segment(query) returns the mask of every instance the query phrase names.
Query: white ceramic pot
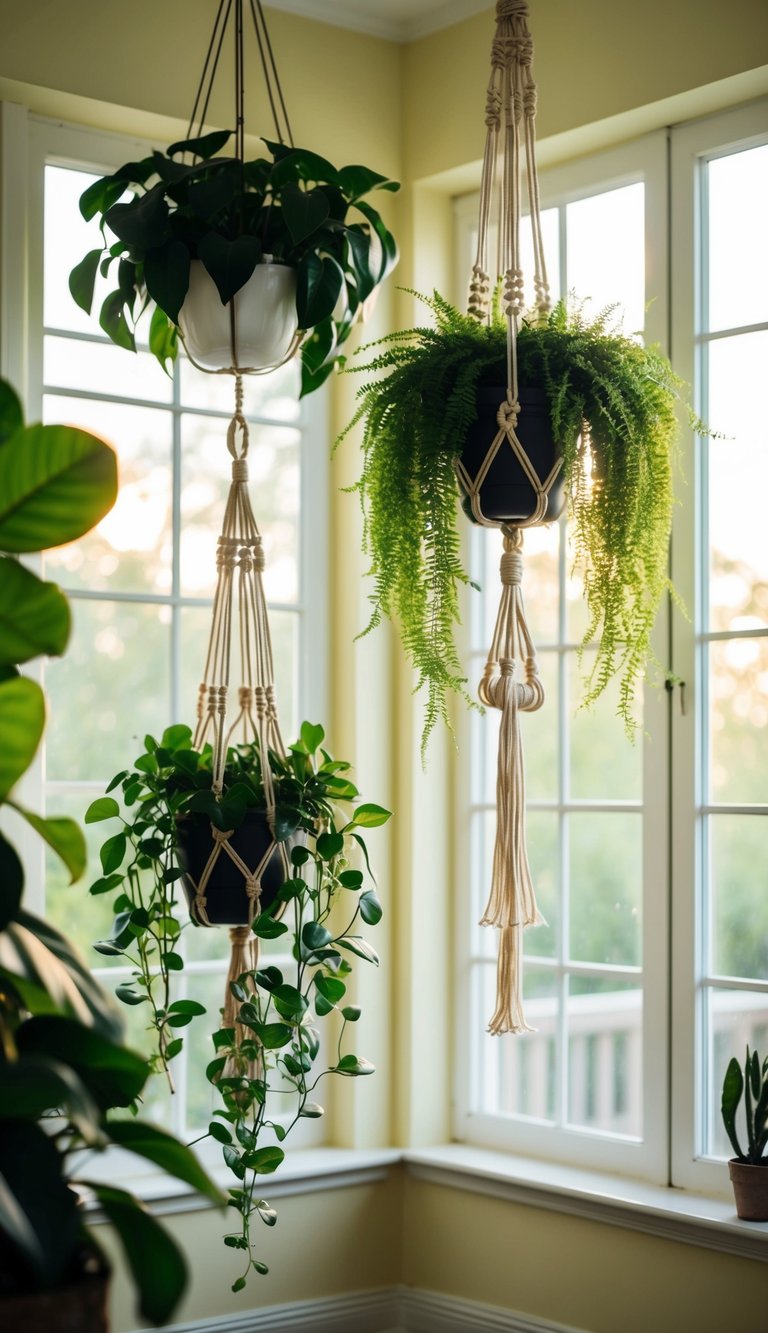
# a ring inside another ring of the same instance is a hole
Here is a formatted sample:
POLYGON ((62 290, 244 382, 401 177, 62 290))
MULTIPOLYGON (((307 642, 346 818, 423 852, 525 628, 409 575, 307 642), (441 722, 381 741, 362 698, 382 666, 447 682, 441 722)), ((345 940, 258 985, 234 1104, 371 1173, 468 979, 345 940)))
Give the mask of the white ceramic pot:
POLYGON ((200 260, 192 260, 189 290, 179 313, 179 326, 185 346, 192 360, 204 370, 217 371, 236 366, 241 369, 264 370, 278 366, 288 357, 298 329, 296 306, 296 275, 294 270, 282 264, 262 261, 243 288, 239 290, 227 305, 222 304, 217 288, 200 260), (231 306, 234 311, 234 347, 233 349, 231 306))

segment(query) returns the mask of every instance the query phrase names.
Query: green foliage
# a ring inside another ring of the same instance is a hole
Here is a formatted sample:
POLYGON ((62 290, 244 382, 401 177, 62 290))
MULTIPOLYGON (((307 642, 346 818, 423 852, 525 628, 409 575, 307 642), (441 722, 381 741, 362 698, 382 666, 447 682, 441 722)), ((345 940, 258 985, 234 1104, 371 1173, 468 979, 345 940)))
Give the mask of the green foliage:
POLYGON ((768 1056, 761 1062, 756 1050, 751 1052, 747 1046, 743 1075, 736 1057, 731 1059, 727 1068, 723 1084, 721 1105, 722 1119, 737 1160, 749 1164, 760 1164, 765 1157, 768 1146, 768 1056), (745 1120, 747 1135, 747 1151, 742 1151, 736 1127, 736 1114, 743 1095, 744 1099, 745 1120))
MULTIPOLYGON (((616 673, 620 681, 619 711, 630 733, 633 728, 633 697, 649 657, 651 628, 663 593, 668 589, 667 560, 673 498, 672 475, 680 384, 662 354, 611 330, 609 309, 591 321, 560 302, 542 323, 523 322, 518 337, 519 384, 546 389, 554 438, 562 451, 577 565, 582 573, 589 620, 582 647, 597 641, 597 655, 585 685, 585 703, 593 703, 616 673)), ((358 370, 373 375, 358 392, 360 406, 341 438, 362 419, 364 466, 358 487, 364 511, 366 548, 372 560, 374 609, 366 633, 387 616, 398 621, 405 648, 417 672, 417 688, 426 688, 424 744, 438 719, 448 722, 447 693, 455 690, 468 699, 454 639, 460 585, 469 582, 460 557, 454 464, 469 426, 477 419, 476 396, 479 386, 506 384, 506 327, 497 310, 489 326, 464 315, 436 294, 426 301, 436 325, 395 333, 370 346, 384 348, 358 370)))
POLYGON ((302 353, 302 394, 319 387, 343 358, 339 353, 364 302, 391 271, 398 258, 396 243, 376 210, 363 197, 373 190, 397 191, 399 184, 360 165, 337 168, 315 153, 264 140, 268 156, 248 162, 217 156, 231 136, 225 131, 170 146, 93 183, 81 196, 80 209, 86 221, 100 215, 104 248, 91 250, 72 270, 69 290, 79 306, 90 314, 97 275, 115 273, 117 286, 103 301, 98 322, 116 344, 135 351, 135 327, 148 303, 154 303, 149 346, 164 368, 177 354, 176 325, 189 284, 190 262, 199 258, 215 283, 224 304, 247 282, 263 255, 296 269, 298 326, 307 332, 302 353), (198 159, 190 166, 179 159, 189 152, 198 159))
MULTIPOLYGON (((111 1120, 109 1112, 135 1106, 151 1071, 146 1061, 122 1045, 122 1026, 110 999, 65 937, 22 909, 23 869, 12 843, 0 837, 0 1297, 53 1290, 82 1277, 84 1258, 95 1255, 101 1268, 107 1267, 94 1236, 85 1225, 78 1190, 84 1149, 100 1151, 117 1142, 222 1202, 188 1148, 156 1130, 153 1126, 111 1120)), ((0 545, 13 554, 60 544, 83 534, 111 507, 116 493, 114 452, 94 436, 66 426, 24 427, 20 403, 10 386, 0 380, 0 545)), ((4 738, 0 763, 0 800, 22 817, 62 859, 74 880, 85 870, 85 847, 82 831, 72 819, 42 818, 12 800, 13 789, 32 761, 44 729, 45 703, 40 687, 14 670, 40 653, 62 654, 69 636, 69 606, 56 585, 43 583, 8 554, 0 557, 0 729, 4 738)), ((142 1316, 157 1323, 170 1317, 186 1285, 186 1262, 172 1238, 147 1214, 136 1197, 114 1190, 113 1211, 101 1200, 132 1263, 142 1316), (149 1249, 165 1257, 162 1266, 148 1260, 149 1249)))
MULTIPOLYGON (((360 1076, 374 1072, 370 1062, 343 1050, 347 1024, 358 1020, 360 1009, 342 1005, 353 969, 345 953, 377 965, 376 951, 356 930, 359 921, 374 927, 383 912, 374 889, 364 890, 365 874, 349 865, 359 849, 368 868, 368 850, 360 832, 386 823, 390 813, 374 803, 357 804, 358 790, 349 778, 349 763, 333 759, 323 747, 324 728, 305 722, 285 759, 271 750, 268 757, 275 793, 274 836, 289 848, 292 876, 284 881, 274 902, 256 915, 251 928, 258 941, 280 938, 295 964, 289 977, 273 965, 246 971, 230 986, 240 1011, 236 1028, 217 1028, 213 1036, 215 1055, 206 1072, 223 1101, 207 1133, 221 1145, 223 1158, 236 1181, 228 1202, 238 1215, 238 1229, 225 1235, 224 1244, 245 1254, 245 1268, 232 1289, 241 1290, 251 1270, 264 1274, 266 1266, 254 1256, 253 1221, 274 1225, 275 1213, 258 1194, 259 1177, 274 1172, 283 1160, 282 1142, 299 1120, 324 1114, 311 1095, 325 1075, 360 1076), (332 1061, 319 1069, 320 1036, 317 1024, 331 1015, 335 1018, 332 1061)), ((213 795, 211 747, 196 752, 188 726, 173 726, 158 741, 149 735, 132 769, 120 772, 86 813, 86 822, 121 821, 118 833, 111 832, 101 848, 102 876, 90 887, 93 895, 115 891, 113 933, 95 947, 103 953, 122 956, 132 969, 132 980, 116 992, 126 1004, 145 1007, 147 1025, 156 1041, 155 1068, 170 1076, 169 1066, 184 1044, 178 1033, 205 1012, 197 1002, 170 999, 174 975, 184 967, 177 945, 180 931, 191 924, 178 910, 176 887, 180 878, 177 819, 181 816, 221 829, 237 829, 251 810, 265 811, 263 759, 256 744, 240 744, 229 749, 222 793, 213 795)))

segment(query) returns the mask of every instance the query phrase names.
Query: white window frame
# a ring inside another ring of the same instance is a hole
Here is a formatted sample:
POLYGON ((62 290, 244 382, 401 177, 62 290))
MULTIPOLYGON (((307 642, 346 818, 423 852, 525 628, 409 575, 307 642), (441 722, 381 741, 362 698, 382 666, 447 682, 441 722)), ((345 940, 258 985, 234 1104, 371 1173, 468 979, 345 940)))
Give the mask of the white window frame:
MULTIPOLYGON (((682 465, 693 503, 678 510, 673 528, 672 577, 692 615, 688 620, 675 610, 672 628, 672 669, 686 683, 686 708, 673 707, 671 753, 675 833, 671 848, 672 884, 672 1027, 676 1034, 671 1078, 671 1151, 672 1181, 682 1187, 712 1193, 723 1189, 723 1162, 704 1155, 707 1108, 702 1088, 695 1095, 705 1067, 703 1008, 704 946, 701 896, 703 892, 703 733, 706 703, 700 688, 709 636, 703 635, 701 555, 706 556, 706 519, 703 512, 706 459, 705 447, 687 431, 682 465)), ((704 361, 707 345, 699 296, 705 289, 706 242, 701 205, 704 166, 709 160, 768 142, 768 100, 762 100, 675 128, 671 142, 672 333, 671 353, 676 372, 688 383, 696 386, 695 407, 706 415, 704 361)), ((761 989, 768 994, 768 978, 761 989)))

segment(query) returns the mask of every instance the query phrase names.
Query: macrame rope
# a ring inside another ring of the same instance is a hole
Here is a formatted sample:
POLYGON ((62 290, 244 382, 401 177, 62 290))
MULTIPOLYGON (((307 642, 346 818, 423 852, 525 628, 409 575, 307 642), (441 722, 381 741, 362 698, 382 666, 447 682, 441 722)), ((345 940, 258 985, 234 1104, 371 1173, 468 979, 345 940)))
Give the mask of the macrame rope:
POLYGON ((230 982, 249 969, 244 941, 256 942, 250 927, 259 910, 263 876, 278 847, 286 878, 290 873, 286 844, 274 839, 275 791, 269 752, 286 757, 276 707, 272 645, 263 580, 265 564, 262 540, 251 506, 248 488, 249 427, 245 416, 242 375, 235 375, 235 409, 227 430, 227 448, 232 459, 232 478, 217 546, 217 581, 203 679, 198 689, 197 722, 193 743, 197 751, 208 741, 212 748, 212 789, 218 796, 222 793, 228 748, 239 736, 244 743, 257 742, 267 819, 273 835, 257 865, 248 866, 231 842, 233 830, 221 830, 211 825, 212 849, 195 888, 191 914, 204 926, 209 926, 208 901, 212 874, 221 857, 227 858, 241 878, 248 903, 248 925, 231 930, 232 956, 225 1000, 224 1027, 236 1026, 239 1004, 231 993, 230 982), (228 721, 233 635, 239 646, 239 680, 235 718, 228 721))
POLYGON ((470 476, 460 458, 455 467, 477 523, 503 528, 504 550, 501 561, 502 594, 493 640, 478 694, 484 705, 501 710, 497 775, 497 824, 490 893, 481 924, 498 927, 497 1005, 487 1030, 493 1034, 530 1031, 524 1017, 522 1001, 523 928, 540 923, 528 862, 525 835, 525 781, 519 713, 536 711, 545 702, 532 641, 526 622, 522 594, 522 529, 545 521, 549 495, 563 465, 559 458, 545 478, 539 478, 516 432, 521 410, 518 377, 517 339, 525 302, 520 243, 523 164, 525 169, 533 247, 535 307, 539 319, 544 320, 551 306, 540 219, 540 198, 535 153, 536 86, 533 76, 533 43, 527 26, 528 0, 498 0, 485 109, 486 138, 480 194, 477 249, 469 283, 468 313, 481 322, 490 323, 489 234, 495 199, 499 200, 496 269, 502 283, 502 305, 507 327, 506 350, 507 390, 497 412, 497 429, 476 476, 470 476), (510 447, 534 493, 531 513, 510 526, 483 514, 481 492, 495 458, 503 447, 510 447), (523 680, 514 678, 520 668, 523 680))
POLYGON ((480 923, 500 928, 499 959, 497 977, 497 1006, 488 1026, 492 1034, 530 1031, 523 1015, 520 959, 522 927, 544 923, 537 907, 527 856, 525 829, 525 776, 519 713, 537 711, 544 703, 544 690, 538 674, 535 650, 526 620, 521 586, 522 574, 522 533, 516 528, 505 528, 500 568, 502 595, 492 643, 478 693, 483 705, 501 710, 497 772, 497 827, 490 894, 480 923), (525 679, 515 680, 516 666, 521 665, 525 679))

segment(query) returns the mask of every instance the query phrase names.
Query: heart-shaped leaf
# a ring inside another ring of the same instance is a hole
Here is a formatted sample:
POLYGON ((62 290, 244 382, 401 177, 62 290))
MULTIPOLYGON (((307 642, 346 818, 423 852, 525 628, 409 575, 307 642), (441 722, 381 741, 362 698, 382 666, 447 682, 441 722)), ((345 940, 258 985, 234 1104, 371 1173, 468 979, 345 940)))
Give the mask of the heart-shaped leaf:
POLYGON ((330 208, 328 200, 321 189, 315 189, 308 192, 301 189, 295 184, 285 184, 280 193, 280 200, 283 216, 294 245, 298 245, 318 230, 329 216, 330 208))
POLYGON ((400 187, 398 182, 377 173, 364 166, 358 165, 350 165, 342 168, 338 171, 338 177, 341 187, 349 199, 353 202, 373 189, 378 188, 393 192, 398 191, 400 187))
POLYGON ((7 665, 24 663, 41 654, 57 656, 64 652, 69 636, 70 628, 70 613, 67 599, 56 584, 42 581, 12 557, 0 557, 0 664, 7 665))
POLYGON ((90 315, 93 299, 95 282, 102 253, 101 249, 95 249, 88 252, 81 262, 73 268, 69 276, 69 290, 77 305, 90 315))
POLYGON ((342 288, 344 280, 343 272, 336 261, 327 256, 322 258, 311 252, 304 256, 297 269, 297 309, 300 329, 310 329, 331 315, 342 288))
POLYGON ((160 245, 165 240, 169 210, 164 197, 165 185, 161 182, 145 193, 124 204, 114 204, 105 215, 106 226, 141 257, 150 249, 160 245))
POLYGON ((179 311, 189 289, 190 257, 188 247, 179 240, 170 240, 163 245, 148 251, 144 260, 144 278, 148 293, 158 306, 174 323, 178 323, 179 311))
POLYGON ((232 241, 225 239, 213 231, 202 238, 198 246, 198 255, 216 285, 222 304, 226 304, 252 275, 261 257, 261 245, 255 237, 248 235, 241 236, 232 241))
POLYGON ((150 324, 149 337, 149 348, 168 375, 172 374, 171 368, 176 358, 178 350, 178 333, 176 328, 161 308, 157 305, 153 312, 150 324))
POLYGON ((135 351, 135 336, 132 329, 127 320, 124 307, 125 303, 122 292, 118 288, 107 296, 102 304, 99 316, 99 325, 116 345, 130 351, 135 351))
POLYGON ((117 487, 117 467, 113 450, 99 438, 73 427, 35 425, 17 434, 0 451, 0 548, 17 553, 42 550, 74 540, 95 525, 113 505, 117 487))
POLYGON ((32 762, 41 738, 45 723, 45 702, 42 690, 37 683, 23 676, 1 682, 0 687, 0 734, 3 739, 0 748, 0 801, 5 800, 11 790, 32 762))
POLYGON ((225 146, 231 137, 233 131, 224 130, 220 131, 214 131, 202 136, 176 142, 169 146, 167 154, 170 158, 176 154, 190 152, 200 159, 207 160, 214 156, 225 146))

